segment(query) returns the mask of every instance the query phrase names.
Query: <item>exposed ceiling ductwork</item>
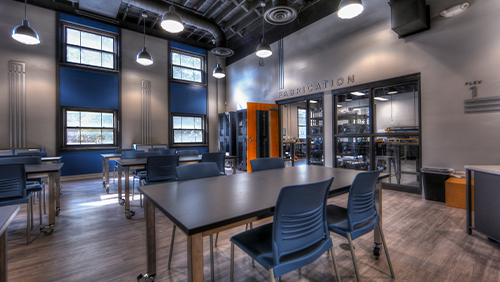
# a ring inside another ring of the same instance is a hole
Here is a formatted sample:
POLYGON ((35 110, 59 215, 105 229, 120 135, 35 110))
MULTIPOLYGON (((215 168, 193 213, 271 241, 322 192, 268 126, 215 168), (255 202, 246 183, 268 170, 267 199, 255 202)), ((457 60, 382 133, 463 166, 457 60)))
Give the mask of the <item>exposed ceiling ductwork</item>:
MULTIPOLYGON (((201 16, 183 9, 177 9, 176 12, 181 18, 184 23, 188 24, 207 31, 213 35, 215 39, 215 47, 211 51, 213 55, 223 57, 229 57, 234 54, 233 50, 227 47, 226 37, 221 27, 214 22, 201 16)), ((120 2, 143 9, 143 10, 153 12, 162 15, 167 12, 171 5, 164 2, 159 2, 151 0, 123 0, 120 2)))

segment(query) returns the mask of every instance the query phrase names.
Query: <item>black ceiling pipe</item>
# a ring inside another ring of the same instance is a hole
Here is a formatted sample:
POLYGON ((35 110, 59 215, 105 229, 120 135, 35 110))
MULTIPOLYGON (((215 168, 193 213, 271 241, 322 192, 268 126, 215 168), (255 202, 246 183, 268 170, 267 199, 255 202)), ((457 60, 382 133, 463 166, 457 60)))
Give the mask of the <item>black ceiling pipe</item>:
MULTIPOLYGON (((194 26, 209 32, 214 36, 215 40, 215 47, 227 47, 226 37, 222 29, 214 22, 202 17, 202 16, 183 9, 177 6, 175 12, 182 18, 183 23, 194 26)), ((136 7, 162 15, 166 13, 171 5, 168 3, 150 0, 122 0, 122 2, 136 7)))

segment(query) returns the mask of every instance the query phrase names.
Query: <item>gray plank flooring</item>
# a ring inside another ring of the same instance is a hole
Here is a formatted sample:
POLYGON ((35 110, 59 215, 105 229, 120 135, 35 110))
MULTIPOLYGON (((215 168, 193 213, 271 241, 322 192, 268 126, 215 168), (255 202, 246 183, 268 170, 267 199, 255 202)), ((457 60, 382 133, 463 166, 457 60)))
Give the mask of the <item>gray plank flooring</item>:
MULTIPOLYGON (((26 206, 23 206, 8 230, 9 281, 137 281, 135 276, 146 271, 145 225, 143 210, 139 206, 138 195, 131 208, 137 212, 132 220, 125 219, 123 207, 116 203, 116 185, 111 184, 111 194, 106 195, 100 179, 80 180, 63 180, 62 212, 56 219, 56 228, 53 236, 40 235, 37 225, 31 233, 32 241, 30 245, 25 245, 26 206)), ((396 281, 500 281, 500 246, 490 242, 483 236, 476 234, 469 236, 465 233, 465 211, 448 207, 444 204, 425 200, 422 196, 394 191, 384 190, 384 229, 396 276, 396 281)), ((156 218, 157 227, 158 271, 156 281, 187 281, 186 237, 180 230, 176 233, 172 270, 166 270, 172 223, 158 211, 156 218)), ((373 238, 371 233, 354 241, 362 281, 392 281, 384 253, 378 261, 372 256, 373 238)), ((311 265, 303 268, 301 276, 295 272, 284 275, 281 281, 303 282, 308 281, 336 281, 330 256, 324 255, 311 265)), ((229 281, 230 237, 244 230, 244 226, 220 233, 218 246, 215 251, 215 277, 217 281, 229 281)), ((268 281, 268 273, 259 265, 252 269, 250 258, 236 248, 235 281, 268 281)), ((339 244, 347 242, 345 238, 332 234, 342 281, 356 281, 350 253, 339 248, 339 244)), ((207 236, 204 241, 205 281, 210 281, 209 252, 209 242, 207 236)), ((344 195, 328 201, 345 206, 348 197, 344 195)), ((38 221, 38 211, 35 205, 35 225, 38 221)), ((48 215, 44 215, 44 224, 48 223, 48 215)), ((265 220, 254 225, 263 224, 265 220)))

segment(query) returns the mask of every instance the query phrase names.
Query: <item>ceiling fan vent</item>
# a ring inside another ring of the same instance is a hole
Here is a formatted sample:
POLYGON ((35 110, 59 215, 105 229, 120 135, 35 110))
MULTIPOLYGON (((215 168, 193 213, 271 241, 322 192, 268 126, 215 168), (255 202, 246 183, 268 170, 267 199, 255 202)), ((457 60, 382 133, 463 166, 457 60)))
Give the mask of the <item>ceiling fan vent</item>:
POLYGON ((287 5, 287 0, 274 0, 271 7, 265 11, 264 17, 267 22, 271 24, 278 25, 282 25, 287 24, 295 20, 297 16, 297 11, 293 8, 287 5))
POLYGON ((216 47, 210 50, 212 54, 212 55, 220 57, 232 57, 230 56, 234 55, 234 51, 232 49, 225 47, 216 47))

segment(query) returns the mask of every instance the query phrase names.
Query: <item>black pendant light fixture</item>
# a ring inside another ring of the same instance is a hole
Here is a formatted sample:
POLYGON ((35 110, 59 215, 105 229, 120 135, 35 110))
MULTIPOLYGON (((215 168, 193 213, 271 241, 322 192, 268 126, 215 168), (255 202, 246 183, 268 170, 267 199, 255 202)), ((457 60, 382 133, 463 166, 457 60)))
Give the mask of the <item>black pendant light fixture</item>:
MULTIPOLYGON (((271 47, 265 40, 265 23, 264 16, 262 16, 263 22, 263 31, 261 43, 257 46, 256 51, 256 55, 260 58, 267 58, 271 56, 272 55, 272 51, 271 47)), ((266 3, 262 2, 261 5, 263 8, 264 11, 265 4, 266 3)))
POLYGON ((21 43, 28 45, 35 45, 40 43, 39 37, 36 31, 30 27, 29 23, 27 19, 27 0, 25 0, 25 18, 22 22, 22 24, 14 28, 12 32, 12 38, 21 43))
POLYGON ((338 17, 342 19, 351 19, 358 16, 358 15, 362 13, 364 8, 361 0, 342 0, 339 5, 338 13, 338 17))
POLYGON ((144 13, 142 15, 144 23, 144 46, 141 52, 138 53, 136 59, 137 63, 142 64, 140 65, 148 66, 153 64, 153 59, 151 55, 147 52, 145 44, 146 37, 145 32, 145 27, 147 15, 148 14, 144 13))
POLYGON ((169 11, 163 15, 161 23, 161 27, 165 30, 171 33, 178 33, 184 30, 184 25, 181 18, 175 11, 175 9, 173 5, 169 7, 169 11))
POLYGON ((218 62, 216 67, 213 71, 213 76, 217 79, 221 79, 225 77, 225 73, 224 69, 220 66, 220 62, 219 64, 218 62))

